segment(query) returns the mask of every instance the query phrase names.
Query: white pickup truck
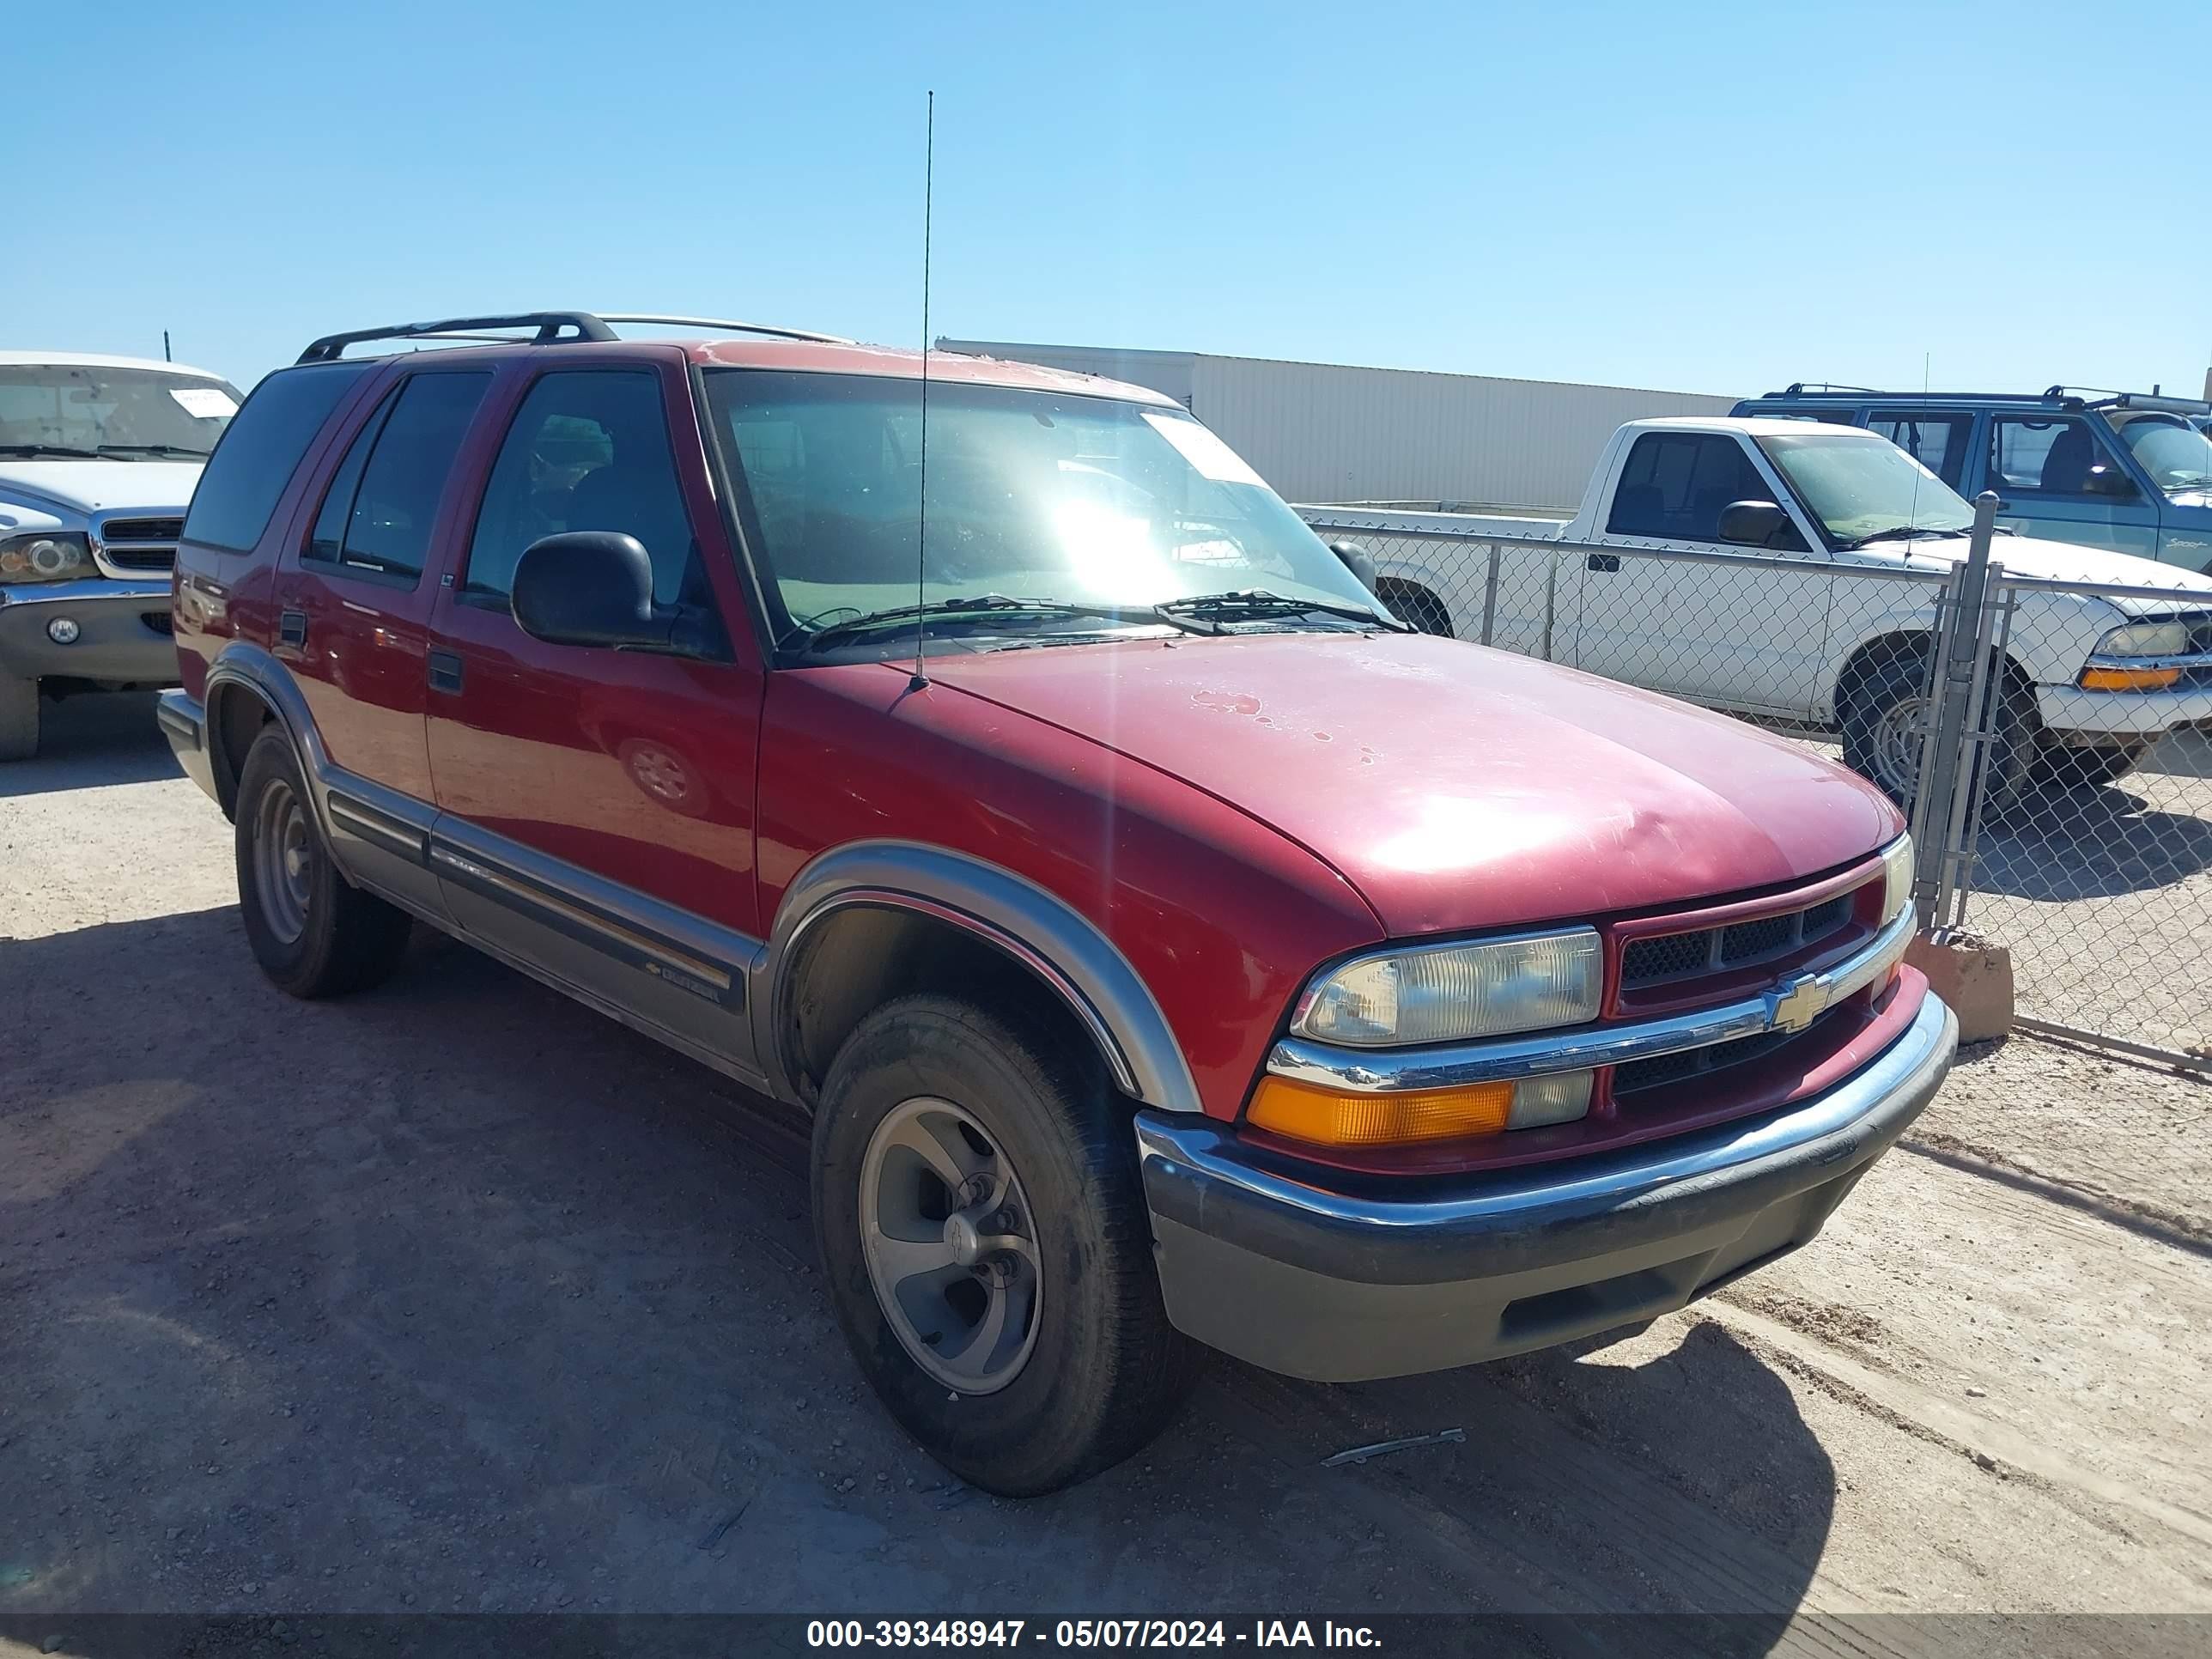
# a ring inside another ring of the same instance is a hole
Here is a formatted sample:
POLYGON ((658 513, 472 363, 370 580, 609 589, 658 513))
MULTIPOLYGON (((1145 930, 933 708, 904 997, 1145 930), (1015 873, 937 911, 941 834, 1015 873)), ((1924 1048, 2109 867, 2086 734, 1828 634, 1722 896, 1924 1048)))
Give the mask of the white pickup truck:
POLYGON ((31 758, 40 746, 44 702, 75 692, 173 684, 179 668, 170 630, 171 573, 183 519, 207 456, 240 405, 240 393, 217 374, 179 364, 103 355, 0 350, 0 763, 31 758))
MULTIPOLYGON (((1376 591, 1399 615, 1426 630, 1480 639, 1486 615, 1492 643, 1717 708, 1839 728, 1849 763, 1903 799, 1916 777, 1935 585, 1837 575, 1840 567, 1933 570, 1966 557, 1972 508, 1896 445, 1868 431, 1799 420, 1682 417, 1630 422, 1613 437, 1571 521, 1312 507, 1298 509, 1326 538, 1358 537, 1376 567, 1376 591), (1638 549, 1758 555, 1782 568, 1634 556, 1638 549)), ((2088 594, 2021 586, 2008 635, 1993 793, 2000 800, 2036 782, 2102 781, 2124 774, 2169 730, 2212 724, 2212 580, 2132 556, 2002 533, 1992 553, 2008 577, 2168 589, 2172 598, 2088 594)))

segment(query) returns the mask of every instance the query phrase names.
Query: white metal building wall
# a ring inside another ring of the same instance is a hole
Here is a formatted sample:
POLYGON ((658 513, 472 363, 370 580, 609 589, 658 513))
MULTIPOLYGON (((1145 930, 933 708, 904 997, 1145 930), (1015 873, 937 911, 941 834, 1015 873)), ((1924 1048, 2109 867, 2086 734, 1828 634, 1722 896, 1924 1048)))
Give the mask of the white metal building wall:
POLYGON ((1612 433, 1626 421, 1668 415, 1723 414, 1734 401, 1730 398, 1607 386, 1179 353, 940 339, 943 348, 1030 362, 1148 386, 1184 403, 1293 501, 1380 501, 1571 509, 1578 504, 1591 468, 1612 433))

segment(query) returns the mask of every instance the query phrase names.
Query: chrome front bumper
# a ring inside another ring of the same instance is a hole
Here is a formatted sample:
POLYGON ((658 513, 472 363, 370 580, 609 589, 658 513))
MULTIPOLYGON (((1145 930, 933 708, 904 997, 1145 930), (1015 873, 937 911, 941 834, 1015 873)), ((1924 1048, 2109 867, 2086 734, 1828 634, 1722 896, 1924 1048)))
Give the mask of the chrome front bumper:
POLYGON ((173 685, 179 678, 173 638, 143 620, 149 613, 167 617, 170 610, 170 581, 91 579, 78 581, 0 586, 0 675, 21 678, 62 677, 113 684, 173 685), (48 623, 64 617, 77 623, 77 636, 67 645, 56 642, 47 633, 48 623))
POLYGON ((1904 1035, 1861 1071, 1827 1092, 1758 1118, 1588 1158, 1444 1179, 1361 1179, 1323 1171, 1247 1146, 1226 1125, 1173 1114, 1139 1112, 1135 1128, 1169 1318, 1188 1334, 1255 1364, 1317 1381, 1353 1381, 1449 1368, 1574 1340, 1676 1309, 1737 1274, 1811 1240, 1859 1177, 1931 1100, 1948 1071, 1958 1037, 1955 1018, 1932 994, 1904 1035))
POLYGON ((2045 731, 2069 735, 2075 742, 2159 737, 2177 727, 2212 723, 2212 689, 2193 686, 2153 691, 2089 691, 2073 686, 2036 686, 2038 715, 2045 731))

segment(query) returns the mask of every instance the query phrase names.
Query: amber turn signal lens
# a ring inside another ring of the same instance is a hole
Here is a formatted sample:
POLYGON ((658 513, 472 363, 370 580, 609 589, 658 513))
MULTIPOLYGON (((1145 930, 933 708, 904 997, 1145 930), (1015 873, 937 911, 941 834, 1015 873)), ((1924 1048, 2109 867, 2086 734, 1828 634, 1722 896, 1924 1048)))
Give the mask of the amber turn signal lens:
POLYGON ((1292 1139, 1333 1146, 1368 1147, 1450 1139, 1500 1133, 1507 1127, 1514 1091, 1510 1082, 1497 1082, 1449 1090, 1379 1095, 1342 1093, 1270 1075, 1261 1080, 1247 1112, 1248 1123, 1292 1139))
POLYGON ((2129 669, 2093 667, 2083 670, 2079 684, 2083 689, 2100 690, 2151 690, 2169 688, 2179 679, 2182 671, 2177 668, 2156 668, 2129 669))

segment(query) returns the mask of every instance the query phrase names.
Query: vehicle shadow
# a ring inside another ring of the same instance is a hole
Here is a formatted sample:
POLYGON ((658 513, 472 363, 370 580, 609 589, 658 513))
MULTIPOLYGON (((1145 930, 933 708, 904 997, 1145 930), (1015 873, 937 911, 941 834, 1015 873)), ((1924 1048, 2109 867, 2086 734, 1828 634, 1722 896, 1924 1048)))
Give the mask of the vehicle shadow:
POLYGON ((426 935, 389 985, 341 1002, 296 1003, 260 980, 228 906, 0 945, 12 1017, 0 1033, 0 1322, 9 1346, 9 1455, 0 1459, 0 1614, 99 1612, 833 1611, 854 1613, 1496 1614, 1483 1650, 1548 1645, 1547 1614, 1724 1616, 1652 1620, 1616 1645, 1697 1652, 1765 1651, 1808 1591, 1833 1513, 1834 1471, 1780 1377, 1715 1325, 1401 1382, 1323 1389, 1214 1359, 1187 1413, 1152 1447, 1076 1490, 1017 1504, 968 1489, 913 1448, 860 1383, 817 1284, 806 1193, 805 1128, 787 1113, 464 948, 426 935), (1341 1449, 1453 1426, 1465 1439, 1325 1468, 1341 1449))
POLYGON ((155 695, 148 692, 87 693, 46 703, 44 710, 40 751, 32 760, 0 763, 0 799, 176 777, 181 771, 155 718, 155 695))
POLYGON ((2118 783, 2039 793, 2000 818, 1985 821, 1978 838, 1975 890, 2032 900, 2061 902, 2153 890, 2185 880, 2212 866, 2212 817, 2165 811, 2125 780, 2118 783))

